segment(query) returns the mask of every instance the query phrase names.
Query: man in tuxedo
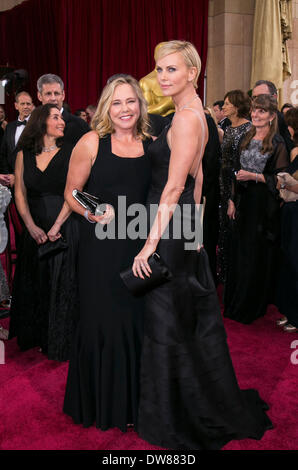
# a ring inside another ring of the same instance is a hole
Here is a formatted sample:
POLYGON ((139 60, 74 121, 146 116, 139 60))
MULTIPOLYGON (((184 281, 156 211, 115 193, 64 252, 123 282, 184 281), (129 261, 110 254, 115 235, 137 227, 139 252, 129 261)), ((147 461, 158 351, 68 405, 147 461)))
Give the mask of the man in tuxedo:
POLYGON ((87 132, 91 130, 85 121, 63 109, 63 103, 65 96, 63 80, 59 76, 52 74, 45 74, 40 77, 37 82, 37 94, 39 101, 41 101, 42 105, 49 103, 55 104, 59 109, 65 122, 64 137, 64 142, 70 144, 74 147, 79 139, 87 132))
POLYGON ((231 121, 227 118, 224 115, 222 108, 224 104, 224 100, 220 100, 213 103, 213 109, 219 126, 224 132, 226 128, 231 125, 231 121))
MULTIPOLYGON (((270 95, 274 97, 277 102, 277 89, 275 85, 270 81, 264 80, 260 80, 255 83, 252 93, 252 99, 262 94, 270 95)), ((293 142, 284 119, 284 114, 277 110, 278 125, 279 133, 283 138, 285 142, 289 156, 294 146, 293 142)))
MULTIPOLYGON (((14 184, 14 172, 17 153, 17 144, 29 118, 34 106, 30 95, 25 91, 19 91, 15 97, 15 107, 19 114, 18 119, 15 121, 9 122, 6 127, 3 138, 0 151, 0 183, 4 185, 13 188, 14 184)), ((20 234, 22 230, 22 221, 17 212, 13 201, 11 201, 9 208, 11 221, 13 226, 16 246, 18 246, 20 234)), ((7 276, 11 276, 10 270, 7 276)), ((6 222, 8 227, 8 219, 7 217, 6 222)))
POLYGON ((17 151, 16 146, 21 135, 29 118, 33 108, 32 98, 27 92, 23 91, 17 93, 15 99, 15 107, 19 114, 18 119, 15 121, 9 122, 6 127, 3 138, 0 151, 0 183, 7 186, 13 186, 14 182, 14 170, 17 151))

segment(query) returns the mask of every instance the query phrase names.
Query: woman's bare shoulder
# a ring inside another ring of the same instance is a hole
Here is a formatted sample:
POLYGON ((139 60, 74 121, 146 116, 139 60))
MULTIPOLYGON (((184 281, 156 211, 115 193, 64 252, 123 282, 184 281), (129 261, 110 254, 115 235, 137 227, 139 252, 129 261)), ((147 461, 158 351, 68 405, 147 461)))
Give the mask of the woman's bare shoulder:
POLYGON ((74 148, 74 151, 82 151, 82 150, 93 153, 98 148, 99 138, 97 132, 92 130, 92 131, 88 132, 81 137, 74 148))
POLYGON ((97 132, 93 130, 91 130, 82 136, 79 141, 80 142, 84 144, 93 143, 95 142, 98 143, 99 137, 97 132))
POLYGON ((186 108, 175 114, 175 118, 173 120, 172 126, 174 133, 185 133, 190 134, 194 132, 199 132, 202 127, 202 122, 204 125, 204 116, 202 116, 199 110, 194 108, 188 109, 186 108))

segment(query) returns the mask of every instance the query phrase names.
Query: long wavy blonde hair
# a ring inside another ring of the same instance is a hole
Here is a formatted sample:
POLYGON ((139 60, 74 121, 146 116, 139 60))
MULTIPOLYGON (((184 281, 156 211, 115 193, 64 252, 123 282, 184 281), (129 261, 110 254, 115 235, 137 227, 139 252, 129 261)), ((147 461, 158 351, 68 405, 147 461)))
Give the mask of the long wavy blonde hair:
POLYGON ((115 132, 112 120, 111 120, 109 112, 116 87, 123 84, 127 84, 131 86, 135 93, 139 101, 140 115, 137 122, 136 135, 143 140, 150 137, 149 130, 150 125, 147 110, 147 103, 143 95, 138 81, 129 75, 124 74, 115 75, 115 78, 109 79, 101 94, 95 114, 91 122, 91 128, 97 132, 100 138, 104 137, 105 135, 114 133, 115 132))

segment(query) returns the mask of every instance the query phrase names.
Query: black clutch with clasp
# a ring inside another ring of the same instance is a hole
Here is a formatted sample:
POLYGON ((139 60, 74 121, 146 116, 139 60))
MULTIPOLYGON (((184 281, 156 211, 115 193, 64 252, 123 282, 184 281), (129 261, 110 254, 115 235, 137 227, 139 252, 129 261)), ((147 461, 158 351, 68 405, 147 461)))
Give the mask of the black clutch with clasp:
POLYGON ((140 296, 145 294, 151 290, 165 283, 170 281, 173 277, 171 272, 164 262, 161 258, 159 254, 155 252, 148 259, 148 263, 150 267, 152 272, 148 278, 145 274, 144 279, 135 276, 133 272, 131 267, 124 270, 120 272, 120 276, 127 288, 132 294, 136 296, 140 296))
POLYGON ((65 239, 62 236, 53 242, 49 240, 46 242, 38 246, 38 257, 40 260, 44 259, 49 258, 67 249, 68 249, 68 245, 65 239))

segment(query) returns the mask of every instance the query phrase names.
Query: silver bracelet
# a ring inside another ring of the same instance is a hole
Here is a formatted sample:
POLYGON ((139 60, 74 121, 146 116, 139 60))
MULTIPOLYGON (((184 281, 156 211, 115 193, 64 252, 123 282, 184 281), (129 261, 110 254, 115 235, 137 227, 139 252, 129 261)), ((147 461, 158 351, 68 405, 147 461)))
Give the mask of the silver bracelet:
POLYGON ((85 218, 88 222, 93 224, 96 223, 96 222, 89 219, 88 215, 89 211, 86 209, 84 213, 84 216, 85 218))

